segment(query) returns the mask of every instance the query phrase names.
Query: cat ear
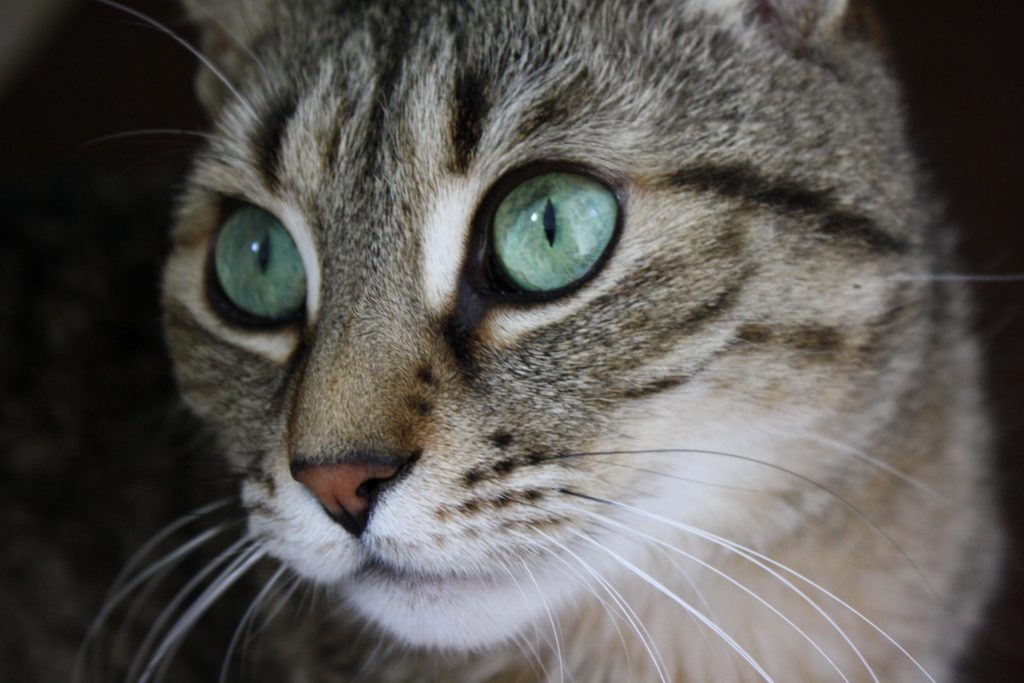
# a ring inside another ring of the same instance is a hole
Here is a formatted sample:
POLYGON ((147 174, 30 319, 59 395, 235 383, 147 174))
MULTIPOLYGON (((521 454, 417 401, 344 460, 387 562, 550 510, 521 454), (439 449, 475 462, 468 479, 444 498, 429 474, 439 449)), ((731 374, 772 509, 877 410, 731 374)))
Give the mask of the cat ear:
POLYGON ((196 87, 199 100, 211 115, 220 110, 226 100, 235 96, 232 89, 245 68, 256 61, 248 46, 262 31, 270 18, 270 11, 262 8, 263 0, 181 0, 189 17, 198 27, 200 36, 199 47, 206 60, 197 75, 196 87))
POLYGON ((725 22, 731 29, 748 37, 766 37, 787 49, 798 51, 806 47, 823 42, 840 33, 852 13, 850 5, 862 5, 856 0, 782 0, 691 0, 691 6, 705 14, 713 16, 725 22))

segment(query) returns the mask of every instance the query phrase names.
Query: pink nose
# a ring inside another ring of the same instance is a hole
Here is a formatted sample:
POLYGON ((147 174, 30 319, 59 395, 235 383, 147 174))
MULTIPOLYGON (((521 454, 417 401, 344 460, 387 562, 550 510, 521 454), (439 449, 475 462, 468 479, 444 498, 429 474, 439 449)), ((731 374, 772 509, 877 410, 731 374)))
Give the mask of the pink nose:
POLYGON ((299 461, 291 465, 292 476, 314 494, 331 517, 351 533, 358 536, 365 529, 372 504, 381 485, 393 477, 400 470, 399 466, 372 459, 320 464, 299 461))

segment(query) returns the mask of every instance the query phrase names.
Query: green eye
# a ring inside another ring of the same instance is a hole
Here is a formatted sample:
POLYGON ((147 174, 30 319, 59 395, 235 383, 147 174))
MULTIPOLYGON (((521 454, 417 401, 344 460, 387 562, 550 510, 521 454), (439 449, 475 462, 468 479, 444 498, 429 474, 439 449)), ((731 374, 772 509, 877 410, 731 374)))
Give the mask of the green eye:
POLYGON ((618 203, 614 194, 602 184, 584 175, 559 172, 536 176, 515 187, 501 202, 494 215, 492 227, 493 246, 498 263, 511 284, 525 292, 548 292, 564 288, 583 278, 597 263, 612 241, 618 217, 618 203))
POLYGON ((268 323, 284 322, 294 317, 302 309, 306 294, 306 275, 300 254, 293 240, 280 221, 270 214, 253 206, 245 206, 233 212, 219 230, 214 249, 214 269, 222 291, 229 301, 242 312, 268 323))

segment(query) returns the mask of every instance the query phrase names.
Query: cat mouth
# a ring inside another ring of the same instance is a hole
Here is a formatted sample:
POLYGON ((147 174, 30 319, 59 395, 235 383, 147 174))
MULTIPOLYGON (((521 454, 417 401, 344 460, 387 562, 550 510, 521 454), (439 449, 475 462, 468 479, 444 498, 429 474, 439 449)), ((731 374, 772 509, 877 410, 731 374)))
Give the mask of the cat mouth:
POLYGON ((495 578, 484 571, 470 572, 454 570, 448 571, 440 571, 419 567, 402 566, 377 555, 368 555, 352 577, 359 582, 382 582, 409 588, 437 587, 470 584, 492 583, 495 578))
POLYGON ((370 555, 355 572, 356 579, 397 581, 405 583, 439 582, 443 578, 439 575, 421 570, 408 568, 397 565, 376 555, 370 555))

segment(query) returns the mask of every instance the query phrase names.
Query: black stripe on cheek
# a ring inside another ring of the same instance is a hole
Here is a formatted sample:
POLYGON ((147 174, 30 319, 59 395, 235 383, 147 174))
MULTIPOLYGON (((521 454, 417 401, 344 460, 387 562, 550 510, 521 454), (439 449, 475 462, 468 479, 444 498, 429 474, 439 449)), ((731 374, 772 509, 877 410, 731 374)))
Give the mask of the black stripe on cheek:
POLYGON ((288 126, 298 107, 298 100, 294 95, 288 94, 281 97, 273 106, 253 133, 252 144, 256 154, 258 168, 267 186, 272 189, 279 189, 282 171, 281 164, 281 157, 283 138, 288 126))
POLYGON ((465 174, 475 155, 483 130, 483 124, 490 107, 484 92, 484 81, 477 72, 464 68, 455 80, 451 130, 452 152, 450 160, 450 168, 454 173, 465 174))
POLYGON ((518 131, 518 138, 523 139, 528 138, 541 128, 564 123, 568 118, 569 112, 562 97, 553 96, 542 101, 531 109, 520 125, 518 131))
POLYGON ((333 171, 337 163, 340 144, 341 144, 342 128, 340 122, 336 122, 330 134, 327 138, 321 154, 321 160, 324 173, 329 174, 333 171))
POLYGON ((716 194, 720 196, 765 206, 784 213, 794 213, 813 216, 818 220, 817 231, 830 237, 851 239, 879 253, 905 253, 909 248, 908 243, 884 231, 871 219, 839 205, 830 192, 811 189, 789 180, 768 178, 747 167, 736 165, 702 165, 681 170, 664 177, 663 184, 671 187, 716 194))
POLYGON ((672 375, 654 380, 638 386, 627 387, 617 392, 615 398, 628 399, 637 399, 644 398, 659 394, 681 386, 685 384, 689 381, 690 377, 679 375, 672 375))
POLYGON ((749 345, 759 346, 765 344, 779 344, 798 351, 820 354, 830 354, 841 350, 844 343, 842 333, 835 326, 814 324, 782 326, 754 323, 748 323, 739 327, 736 332, 736 339, 749 345))

